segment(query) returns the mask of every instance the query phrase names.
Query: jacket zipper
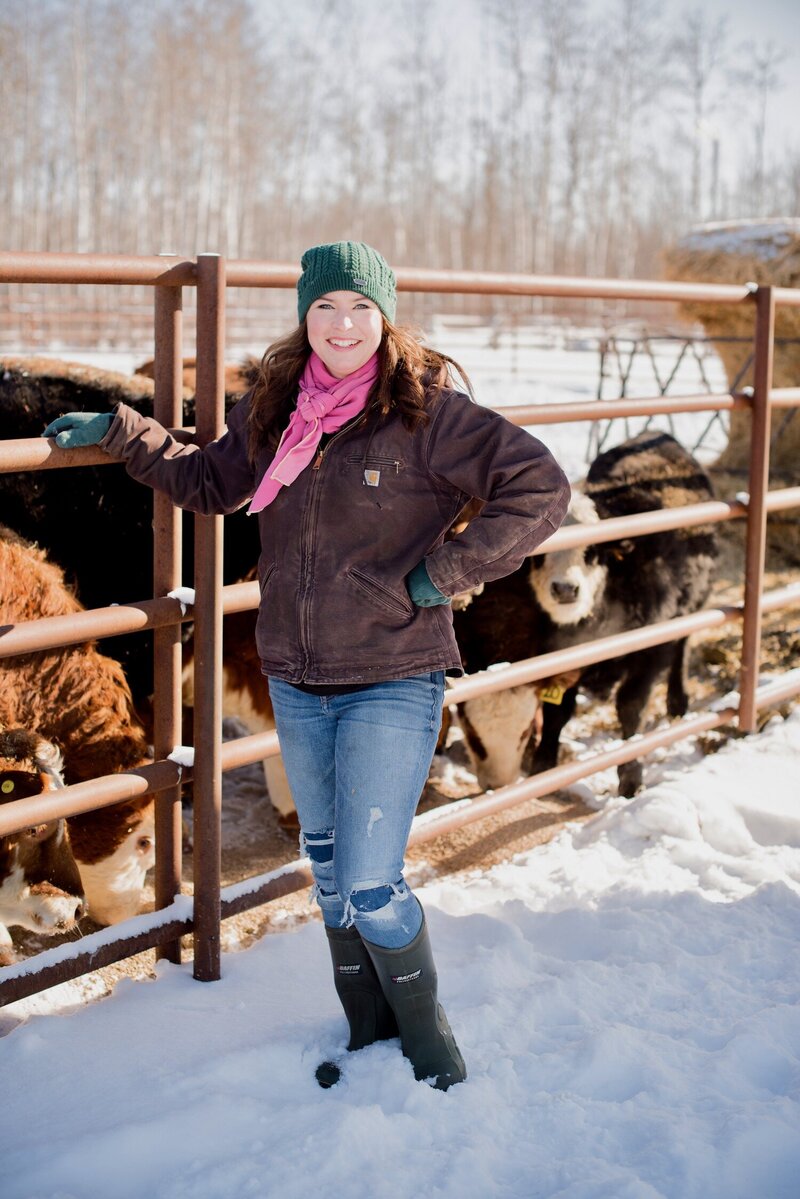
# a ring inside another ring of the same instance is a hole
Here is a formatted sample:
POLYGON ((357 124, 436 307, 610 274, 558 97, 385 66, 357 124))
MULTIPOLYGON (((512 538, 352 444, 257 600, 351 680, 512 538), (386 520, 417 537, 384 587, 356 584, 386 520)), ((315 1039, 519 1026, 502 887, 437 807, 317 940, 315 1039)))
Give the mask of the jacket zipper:
POLYGON ((313 558, 313 544, 315 531, 319 491, 317 485, 318 473, 329 446, 339 437, 351 430, 342 430, 332 435, 326 446, 319 450, 312 466, 309 503, 306 508, 301 533, 302 560, 303 564, 299 598, 300 620, 300 642, 304 657, 303 670, 301 681, 305 681, 310 657, 310 604, 308 600, 308 594, 311 578, 311 565, 313 558))
POLYGON ((319 449, 312 465, 312 470, 317 471, 321 466, 325 453, 332 442, 342 436, 360 429, 365 425, 365 417, 362 413, 359 417, 355 418, 342 429, 332 434, 326 446, 319 449))

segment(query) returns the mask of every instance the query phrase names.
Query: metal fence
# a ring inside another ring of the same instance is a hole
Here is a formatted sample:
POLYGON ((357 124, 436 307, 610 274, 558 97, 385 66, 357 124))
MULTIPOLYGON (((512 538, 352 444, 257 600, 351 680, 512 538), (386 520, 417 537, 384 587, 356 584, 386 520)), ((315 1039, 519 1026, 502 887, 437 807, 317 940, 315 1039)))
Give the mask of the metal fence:
MULTIPOLYGON (((8 1003, 150 948, 166 959, 180 961, 180 936, 193 933, 194 977, 205 982, 220 978, 220 920, 307 886, 312 878, 305 860, 221 889, 221 773, 279 752, 274 731, 222 744, 222 615, 258 607, 257 582, 222 586, 222 517, 195 518, 195 601, 191 607, 168 594, 180 586, 180 514, 164 496, 154 496, 154 598, 0 628, 0 656, 9 657, 145 629, 155 630, 154 763, 0 806, 0 835, 150 793, 156 796, 156 911, 42 953, 0 972, 0 1004, 8 1003), (195 621, 194 764, 190 770, 168 757, 181 738, 180 623, 195 621), (194 784, 194 898, 181 895, 180 785, 190 776, 194 784)), ((561 529, 541 547, 552 551, 673 529, 741 519, 746 521, 745 586, 742 604, 713 608, 456 680, 447 697, 448 703, 533 681, 733 622, 742 623, 739 705, 701 712, 660 729, 438 812, 413 826, 409 843, 416 844, 682 739, 736 721, 743 731, 755 730, 758 710, 800 693, 796 675, 758 687, 762 614, 800 602, 800 582, 763 594, 767 514, 800 506, 800 486, 768 491, 771 411, 800 406, 800 388, 771 388, 776 304, 800 305, 800 291, 766 286, 665 283, 401 269, 396 272, 401 291, 649 301, 695 301, 755 305, 754 386, 741 392, 603 401, 602 418, 748 409, 752 420, 748 497, 730 501, 714 501, 561 529)), ((172 429, 182 425, 182 289, 196 288, 197 410, 195 440, 203 446, 224 430, 223 362, 226 287, 294 287, 298 271, 294 265, 224 260, 216 255, 199 255, 196 261, 86 255, 0 254, 0 283, 140 284, 153 287, 155 336, 155 417, 172 429)), ((65 451, 42 438, 0 442, 0 471, 60 469, 112 461, 96 447, 65 451)), ((503 408, 503 416, 524 426, 598 420, 597 401, 503 408)))
MULTIPOLYGON (((623 398, 627 396, 633 368, 638 363, 647 362, 659 395, 667 395, 684 363, 692 363, 706 391, 711 393, 708 365, 714 354, 714 348, 721 343, 748 345, 749 349, 735 378, 729 382, 731 390, 736 392, 753 365, 754 352, 752 339, 732 336, 700 337, 693 335, 655 334, 643 329, 631 335, 617 332, 607 332, 599 340, 599 366, 597 400, 604 400, 605 382, 610 379, 612 386, 611 398, 623 398), (667 370, 657 355, 667 347, 673 350, 672 362, 667 370)), ((710 434, 721 431, 726 437, 725 413, 718 411, 713 413, 699 434, 686 447, 693 455, 705 449, 710 434)), ((589 442, 589 456, 593 457, 602 450, 614 425, 612 420, 598 420, 593 424, 589 442)), ((779 440, 788 422, 795 416, 796 410, 792 409, 771 430, 771 448, 779 440)), ((783 348, 800 344, 797 339, 775 339, 775 345, 783 348)), ((668 431, 676 435, 671 414, 667 420, 668 431)), ((632 435, 626 418, 624 425, 626 438, 632 435)), ((639 432, 649 428, 648 418, 639 432)), ((737 471, 727 473, 746 473, 737 471)))

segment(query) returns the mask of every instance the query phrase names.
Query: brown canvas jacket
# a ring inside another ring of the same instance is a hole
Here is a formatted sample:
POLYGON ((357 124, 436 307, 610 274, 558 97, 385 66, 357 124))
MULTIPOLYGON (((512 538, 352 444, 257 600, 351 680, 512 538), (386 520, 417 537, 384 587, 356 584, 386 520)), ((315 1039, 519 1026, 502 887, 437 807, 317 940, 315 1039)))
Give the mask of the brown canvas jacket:
MULTIPOLYGON (((514 571, 562 523, 571 493, 564 473, 542 442, 456 391, 445 391, 431 401, 429 423, 410 433, 396 412, 383 419, 373 416, 334 433, 314 462, 258 516, 261 544, 259 575, 261 594, 256 636, 263 672, 288 682, 319 684, 377 682, 437 670, 462 674, 449 604, 421 609, 412 603, 403 580, 424 557, 431 581, 448 597, 514 571), (453 540, 445 542, 443 535, 471 496, 487 501, 480 515, 453 540)), ((272 456, 262 450, 253 470, 247 456, 248 394, 230 412, 226 434, 203 449, 179 443, 157 423, 120 404, 102 447, 123 461, 131 476, 168 494, 180 506, 201 513, 231 513, 250 499, 272 456)))

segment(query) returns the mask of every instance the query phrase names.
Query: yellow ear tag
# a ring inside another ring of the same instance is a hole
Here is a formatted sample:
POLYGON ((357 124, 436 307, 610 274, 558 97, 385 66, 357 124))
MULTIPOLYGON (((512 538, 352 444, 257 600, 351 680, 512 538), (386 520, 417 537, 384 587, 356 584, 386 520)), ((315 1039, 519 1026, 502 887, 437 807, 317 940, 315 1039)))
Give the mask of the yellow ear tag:
POLYGON ((14 789, 15 785, 13 780, 7 779, 0 784, 0 790, 4 794, 10 794, 14 789))
POLYGON ((551 684, 540 691, 540 697, 543 702, 551 703, 559 705, 561 704, 565 693, 565 689, 555 684, 551 684))

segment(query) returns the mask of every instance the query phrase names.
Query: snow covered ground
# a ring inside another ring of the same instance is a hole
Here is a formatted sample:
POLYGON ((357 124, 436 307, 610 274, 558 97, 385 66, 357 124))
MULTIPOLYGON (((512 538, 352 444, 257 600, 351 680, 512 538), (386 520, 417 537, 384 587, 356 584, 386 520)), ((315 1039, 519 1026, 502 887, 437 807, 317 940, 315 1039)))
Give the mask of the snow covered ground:
POLYGON ((314 1191, 360 1199, 423 1195, 444 1199, 658 1199, 797 1199, 800 1163, 800 710, 685 770, 675 770, 632 801, 612 801, 587 823, 569 826, 552 842, 489 871, 435 881, 420 889, 436 947, 443 999, 468 1064, 469 1080, 444 1095, 416 1082, 395 1041, 349 1056, 342 1083, 326 1093, 313 1080, 316 1063, 344 1048, 345 1023, 334 994, 324 936, 315 922, 266 938, 248 950, 225 956, 222 982, 193 982, 189 966, 160 965, 156 981, 121 982, 108 1000, 54 1015, 43 997, 6 1008, 6 1020, 28 1016, 0 1040, 0 1062, 6 1093, 0 1136, 3 1199, 239 1199, 243 1196, 303 1199, 314 1191))

